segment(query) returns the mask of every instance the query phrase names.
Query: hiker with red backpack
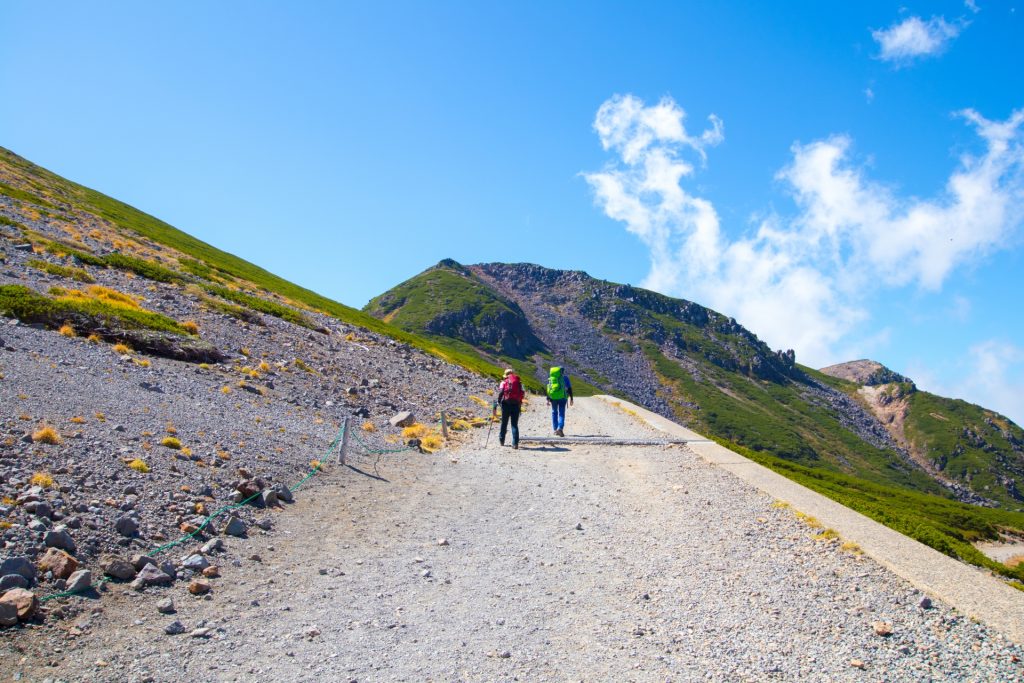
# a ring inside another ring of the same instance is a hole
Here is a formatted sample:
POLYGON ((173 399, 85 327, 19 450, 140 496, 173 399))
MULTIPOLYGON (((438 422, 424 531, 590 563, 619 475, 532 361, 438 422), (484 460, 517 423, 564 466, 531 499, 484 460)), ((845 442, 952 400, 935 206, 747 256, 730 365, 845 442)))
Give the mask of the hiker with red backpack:
POLYGON ((521 380, 512 369, 504 369, 503 379, 499 386, 497 400, 494 410, 500 405, 501 409, 501 424, 499 432, 499 443, 504 446, 508 426, 511 421, 512 449, 518 449, 519 437, 518 423, 525 392, 521 380))
POLYGON ((565 410, 567 401, 570 407, 573 403, 573 394, 572 387, 567 374, 562 367, 555 366, 550 369, 549 379, 547 386, 547 403, 551 406, 553 431, 556 436, 564 437, 565 410))

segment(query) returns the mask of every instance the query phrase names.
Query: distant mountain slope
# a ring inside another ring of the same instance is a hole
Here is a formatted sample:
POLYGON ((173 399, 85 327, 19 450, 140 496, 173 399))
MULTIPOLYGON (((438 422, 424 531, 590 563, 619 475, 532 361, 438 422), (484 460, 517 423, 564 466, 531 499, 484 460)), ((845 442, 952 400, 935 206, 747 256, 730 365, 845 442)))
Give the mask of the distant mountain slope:
POLYGON ((899 444, 925 469, 941 480, 968 491, 980 501, 988 501, 1016 508, 1024 501, 1018 482, 1024 482, 1024 430, 1004 416, 968 402, 946 398, 919 390, 911 380, 875 362, 862 360, 823 368, 821 372, 852 382, 846 390, 871 410, 899 444))
MULTIPOLYGON (((1024 515, 956 502, 1019 505, 1012 495, 998 495, 947 473, 909 447, 920 442, 886 428, 874 406, 857 391, 861 383, 888 382, 867 388, 877 391, 906 379, 870 361, 832 370, 836 377, 797 364, 792 351, 774 351, 734 320, 698 304, 625 285, 595 279, 582 272, 555 270, 531 264, 485 264, 465 266, 447 259, 373 300, 364 310, 411 331, 427 333, 435 343, 476 349, 495 363, 514 366, 538 388, 550 364, 564 365, 585 390, 620 395, 686 424, 808 486, 943 551, 1006 573, 1016 572, 984 558, 968 541, 999 535, 999 529, 1020 529, 1024 515), (495 339, 538 339, 515 347, 515 355, 505 355, 495 339), (471 312, 474 324, 462 325, 471 312)), ((993 450, 977 469, 1004 475, 1008 493, 1015 478, 1013 440, 1016 429, 993 417, 1011 437, 985 441, 993 450)), ((908 433, 935 426, 913 420, 906 423, 908 433)), ((973 484, 982 483, 981 472, 973 474, 973 484)), ((911 400, 926 402, 921 394, 911 400)))

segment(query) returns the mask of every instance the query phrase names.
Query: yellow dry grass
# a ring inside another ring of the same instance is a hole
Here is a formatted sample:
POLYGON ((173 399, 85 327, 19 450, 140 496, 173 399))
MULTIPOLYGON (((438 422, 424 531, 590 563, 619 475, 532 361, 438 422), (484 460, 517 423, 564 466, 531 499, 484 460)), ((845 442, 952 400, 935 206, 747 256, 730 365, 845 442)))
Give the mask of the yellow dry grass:
POLYGON ((128 463, 128 467, 133 470, 140 473, 144 474, 150 472, 150 468, 145 462, 137 458, 128 463))
POLYGON ((32 440, 37 443, 41 443, 53 445, 61 444, 62 439, 55 429, 49 426, 42 426, 32 434, 32 440))
POLYGON ((52 486, 54 482, 53 478, 50 474, 43 472, 35 472, 29 481, 34 486, 39 486, 44 488, 48 488, 52 486))

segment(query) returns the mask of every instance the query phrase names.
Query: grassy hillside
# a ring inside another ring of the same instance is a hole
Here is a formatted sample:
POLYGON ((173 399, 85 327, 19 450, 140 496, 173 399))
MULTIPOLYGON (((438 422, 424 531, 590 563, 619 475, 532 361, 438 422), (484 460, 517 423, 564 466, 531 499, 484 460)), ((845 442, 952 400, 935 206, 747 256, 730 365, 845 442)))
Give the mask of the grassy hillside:
MULTIPOLYGON (((281 278, 258 266, 221 250, 127 204, 65 179, 0 147, 0 194, 17 201, 26 211, 68 224, 73 229, 85 219, 88 223, 98 218, 129 239, 139 235, 191 258, 179 261, 177 275, 185 274, 206 279, 224 275, 228 281, 240 280, 265 291, 332 316, 343 322, 359 326, 385 335, 486 375, 501 376, 499 368, 471 349, 459 350, 387 324, 363 312, 327 298, 281 278)), ((88 258, 95 258, 86 251, 65 245, 63 249, 88 258)), ((136 259, 156 269, 162 267, 150 260, 136 259)), ((132 257, 117 254, 122 260, 132 257)), ((18 226, 18 220, 8 221, 18 226)))

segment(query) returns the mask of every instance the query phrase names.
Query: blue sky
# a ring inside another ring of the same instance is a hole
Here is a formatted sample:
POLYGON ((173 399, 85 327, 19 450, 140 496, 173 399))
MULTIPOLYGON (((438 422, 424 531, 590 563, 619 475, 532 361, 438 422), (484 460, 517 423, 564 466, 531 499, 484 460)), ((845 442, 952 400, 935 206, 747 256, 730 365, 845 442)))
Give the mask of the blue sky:
POLYGON ((1019 111, 1024 107, 1023 26, 1014 2, 776 3, 418 3, 252 2, 44 3, 13 0, 0 4, 0 88, 0 144, 67 177, 122 199, 199 237, 354 307, 447 256, 463 262, 528 261, 659 289, 733 315, 776 348, 796 348, 798 360, 814 366, 871 356, 915 379, 923 388, 972 400, 1024 421, 1024 325, 1020 311, 1024 188, 1019 111))

